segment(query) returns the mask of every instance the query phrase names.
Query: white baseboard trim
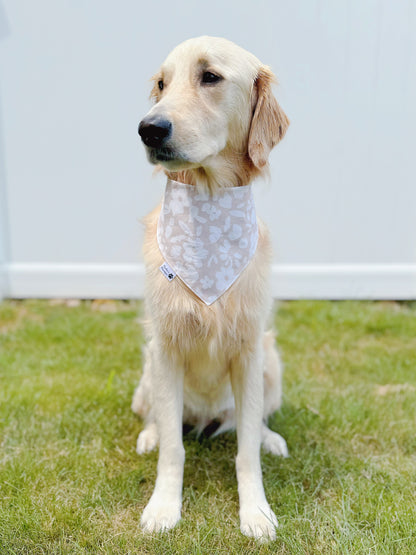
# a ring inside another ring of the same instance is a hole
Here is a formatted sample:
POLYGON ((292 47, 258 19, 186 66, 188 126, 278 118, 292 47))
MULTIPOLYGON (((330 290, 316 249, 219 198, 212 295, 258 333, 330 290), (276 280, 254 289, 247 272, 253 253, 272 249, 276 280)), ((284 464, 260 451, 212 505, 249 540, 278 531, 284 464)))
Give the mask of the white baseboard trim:
POLYGON ((9 288, 8 288, 5 265, 0 263, 0 301, 4 298, 9 288))
POLYGON ((144 287, 144 267, 140 264, 63 264, 41 263, 11 263, 6 266, 8 289, 5 296, 12 298, 121 298, 126 299, 139 298, 143 295, 144 287))
MULTIPOLYGON (((272 269, 272 293, 276 299, 416 299, 416 264, 305 264, 281 265, 275 264, 272 269)), ((144 290, 144 268, 142 264, 81 264, 11 263, 3 267, 4 297, 15 298, 128 298, 142 298, 144 290)))
POLYGON ((284 299, 328 299, 332 300, 353 299, 407 300, 416 298, 416 264, 296 264, 292 265, 274 265, 272 275, 272 290, 274 297, 284 299))

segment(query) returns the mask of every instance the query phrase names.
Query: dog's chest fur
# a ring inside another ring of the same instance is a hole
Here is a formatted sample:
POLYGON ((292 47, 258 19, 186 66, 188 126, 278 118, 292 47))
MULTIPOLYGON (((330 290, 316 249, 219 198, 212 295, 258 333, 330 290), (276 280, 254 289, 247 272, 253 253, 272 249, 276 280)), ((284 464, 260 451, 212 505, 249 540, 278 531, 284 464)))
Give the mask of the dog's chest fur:
MULTIPOLYGON (((270 257, 270 244, 268 233, 259 221, 259 237, 257 250, 251 262, 233 286, 210 306, 206 306, 178 277, 169 282, 159 269, 163 261, 157 242, 156 235, 158 217, 160 210, 160 206, 145 218, 144 256, 146 269, 146 313, 151 326, 150 335, 156 335, 170 353, 184 361, 198 359, 212 358, 211 368, 220 359, 219 354, 226 352, 229 358, 240 355, 251 348, 251 339, 258 336, 258 328, 265 316, 264 312, 269 309, 268 302, 268 269, 270 257)), ((229 362, 223 361, 222 366, 229 362)))

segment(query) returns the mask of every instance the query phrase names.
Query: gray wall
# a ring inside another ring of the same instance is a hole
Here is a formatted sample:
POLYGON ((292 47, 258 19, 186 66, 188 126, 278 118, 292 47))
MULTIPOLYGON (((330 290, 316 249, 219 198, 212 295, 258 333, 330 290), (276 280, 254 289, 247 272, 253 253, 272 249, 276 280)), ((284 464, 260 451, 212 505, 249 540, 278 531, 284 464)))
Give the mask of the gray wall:
POLYGON ((249 50, 273 68, 280 82, 276 94, 292 122, 286 138, 271 155, 272 183, 256 185, 257 210, 271 227, 275 251, 273 290, 278 297, 369 297, 402 298, 416 296, 416 160, 415 153, 416 103, 416 1, 391 2, 387 0, 212 1, 207 3, 182 0, 154 4, 129 0, 71 0, 3 0, 4 16, 0 8, 0 30, 7 17, 8 34, 0 42, 0 251, 9 281, 6 294, 14 296, 136 296, 142 293, 141 228, 139 221, 158 201, 163 191, 163 178, 153 176, 137 136, 137 123, 148 108, 149 79, 169 51, 181 40, 202 34, 225 36, 249 50))
MULTIPOLYGON (((7 200, 5 162, 5 148, 3 128, 3 115, 1 91, 2 90, 1 73, 0 74, 0 301, 9 289, 8 282, 8 276, 6 270, 6 262, 10 257, 8 245, 9 233, 7 200)), ((3 40, 7 35, 8 28, 5 14, 1 0, 0 1, 0 49, 3 40)))

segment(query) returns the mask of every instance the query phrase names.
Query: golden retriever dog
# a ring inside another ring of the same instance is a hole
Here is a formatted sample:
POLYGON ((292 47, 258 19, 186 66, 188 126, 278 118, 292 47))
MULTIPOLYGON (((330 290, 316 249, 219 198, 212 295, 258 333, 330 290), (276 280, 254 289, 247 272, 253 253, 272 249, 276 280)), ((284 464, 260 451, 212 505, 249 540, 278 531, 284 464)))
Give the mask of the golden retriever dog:
MULTIPOLYGON (((183 423, 189 423, 199 431, 215 420, 220 423, 216 433, 236 428, 238 445, 236 469, 240 507, 240 526, 243 534, 264 540, 275 538, 276 517, 265 498, 260 461, 260 447, 276 455, 287 456, 286 440, 266 426, 267 419, 281 404, 281 367, 273 332, 266 329, 272 302, 269 287, 271 247, 268 231, 256 217, 257 241, 253 255, 230 287, 213 302, 205 302, 169 267, 163 272, 164 259, 158 240, 158 222, 162 214, 160 206, 145 218, 144 256, 146 271, 145 301, 147 341, 143 375, 134 395, 132 409, 144 418, 145 425, 137 440, 137 452, 141 455, 159 446, 156 486, 140 520, 144 531, 153 532, 171 529, 180 520, 185 452, 182 439, 183 423)), ((151 96, 156 102, 140 123, 139 132, 150 162, 162 167, 169 180, 202 194, 207 201, 234 188, 247 188, 253 179, 267 172, 269 151, 285 136, 289 121, 271 92, 274 74, 253 55, 228 40, 204 36, 185 41, 171 52, 155 76, 151 96)))

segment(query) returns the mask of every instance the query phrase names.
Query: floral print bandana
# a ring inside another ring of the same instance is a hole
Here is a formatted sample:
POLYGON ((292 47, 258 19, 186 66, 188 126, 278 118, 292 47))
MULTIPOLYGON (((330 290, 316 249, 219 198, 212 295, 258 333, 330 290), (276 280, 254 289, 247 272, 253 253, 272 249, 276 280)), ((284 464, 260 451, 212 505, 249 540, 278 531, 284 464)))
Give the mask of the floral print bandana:
POLYGON ((258 228, 254 200, 251 185, 239 187, 226 188, 213 195, 208 192, 202 192, 194 186, 168 180, 158 223, 157 237, 160 250, 165 260, 160 269, 170 282, 177 275, 205 304, 210 305, 220 297, 235 281, 244 270, 255 253, 258 240, 258 228))

